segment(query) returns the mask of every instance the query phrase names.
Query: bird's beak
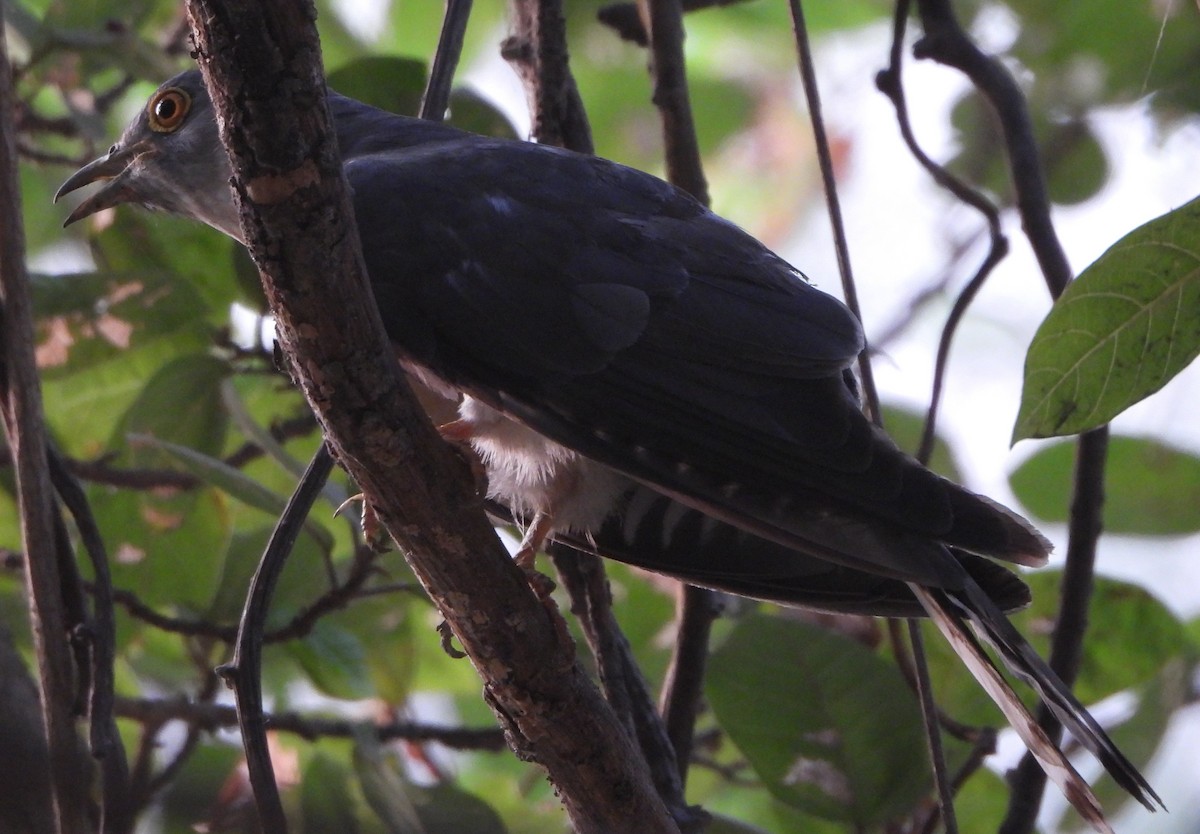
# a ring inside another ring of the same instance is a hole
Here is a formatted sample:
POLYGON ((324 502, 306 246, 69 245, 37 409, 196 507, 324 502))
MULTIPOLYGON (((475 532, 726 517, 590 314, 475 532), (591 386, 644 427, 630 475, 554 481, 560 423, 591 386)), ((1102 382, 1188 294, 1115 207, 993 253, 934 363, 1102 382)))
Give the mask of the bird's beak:
POLYGON ((127 146, 114 146, 108 154, 89 163, 70 176, 61 186, 54 197, 55 202, 65 195, 94 182, 106 181, 105 185, 78 205, 65 220, 64 227, 104 209, 135 200, 135 194, 129 183, 133 176, 133 162, 146 148, 143 142, 127 146))

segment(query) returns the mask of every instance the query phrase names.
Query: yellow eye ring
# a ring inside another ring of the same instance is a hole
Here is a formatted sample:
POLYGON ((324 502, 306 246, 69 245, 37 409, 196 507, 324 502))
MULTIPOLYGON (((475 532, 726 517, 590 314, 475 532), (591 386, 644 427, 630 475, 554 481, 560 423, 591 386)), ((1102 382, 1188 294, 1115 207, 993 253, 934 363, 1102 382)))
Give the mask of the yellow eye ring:
POLYGON ((191 96, 181 89, 173 87, 157 92, 148 103, 146 112, 150 128, 154 131, 160 133, 171 133, 179 127, 190 110, 191 102, 191 96))

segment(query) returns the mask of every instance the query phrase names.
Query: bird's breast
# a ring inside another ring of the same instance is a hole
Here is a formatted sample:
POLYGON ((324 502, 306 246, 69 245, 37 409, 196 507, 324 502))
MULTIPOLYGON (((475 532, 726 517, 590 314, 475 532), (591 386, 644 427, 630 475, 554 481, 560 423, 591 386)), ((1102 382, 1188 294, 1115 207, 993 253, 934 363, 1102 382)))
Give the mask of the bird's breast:
POLYGON ((554 520, 554 529, 583 533, 596 530, 616 508, 620 498, 632 485, 632 481, 625 476, 548 439, 530 428, 472 397, 466 396, 459 407, 460 419, 470 427, 470 443, 484 463, 488 478, 488 496, 503 503, 519 516, 531 517, 539 513, 549 514, 554 520))

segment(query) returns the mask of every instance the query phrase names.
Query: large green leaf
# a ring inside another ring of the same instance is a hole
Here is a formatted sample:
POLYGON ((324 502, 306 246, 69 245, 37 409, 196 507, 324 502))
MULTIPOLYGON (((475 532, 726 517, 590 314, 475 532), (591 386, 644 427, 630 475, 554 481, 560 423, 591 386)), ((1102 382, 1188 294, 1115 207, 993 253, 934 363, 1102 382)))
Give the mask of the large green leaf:
POLYGON ((226 325, 229 304, 245 299, 256 306, 262 297, 258 294, 247 299, 242 285, 237 278, 232 250, 239 245, 222 234, 184 218, 160 214, 152 215, 132 207, 118 207, 113 217, 113 222, 91 238, 93 256, 100 271, 126 275, 167 273, 175 279, 187 282, 202 299, 213 323, 219 326, 226 325))
POLYGON ((778 617, 754 615, 739 622, 725 643, 712 656, 707 693, 718 720, 769 789, 778 798, 816 816, 868 825, 910 813, 930 785, 919 711, 915 698, 894 666, 858 642, 818 627, 778 617))
POLYGON ((1013 0, 1006 4, 1020 18, 1012 53, 1034 76, 1034 98, 1048 101, 1042 109, 1075 110, 1100 104, 1139 101, 1156 116, 1176 118, 1195 110, 1200 101, 1194 78, 1200 63, 1200 53, 1195 48, 1200 32, 1200 20, 1186 4, 1131 3, 1124 0, 1089 0, 1085 2, 1046 3, 1041 0, 1013 0), (1130 47, 1134 44, 1146 45, 1144 49, 1130 47))
MULTIPOLYGON (((1136 535, 1182 535, 1200 531, 1200 458, 1152 439, 1116 436, 1110 440, 1106 467, 1104 521, 1106 532, 1136 535)), ((1075 443, 1059 442, 1040 450, 1009 475, 1012 489, 1025 509, 1036 519, 1043 522, 1062 523, 1068 521, 1072 474, 1075 457, 1075 443)))
POLYGON ((201 353, 172 360, 158 370, 126 412, 109 446, 115 451, 128 449, 132 465, 149 468, 170 465, 168 455, 156 441, 210 455, 219 453, 224 445, 228 417, 221 400, 221 382, 231 370, 224 361, 201 353))
POLYGON ((333 831, 342 834, 355 834, 360 830, 350 785, 351 769, 342 761, 319 751, 306 762, 301 774, 300 801, 304 834, 328 834, 333 831))
POLYGON ((1200 354, 1200 200, 1196 200, 1142 226, 1120 240, 1087 269, 1066 290, 1037 331, 1026 358, 1024 388, 1013 439, 1069 435, 1102 425, 1130 406, 1161 388, 1200 354))
MULTIPOLYGON (((235 468, 216 458, 180 444, 171 443, 144 435, 131 435, 131 442, 140 449, 157 451, 189 473, 236 498, 248 505, 273 515, 282 515, 289 499, 272 491, 235 468)), ((325 552, 330 552, 334 545, 333 537, 323 524, 310 517, 304 521, 304 529, 321 547, 325 552)))
POLYGON ((441 784, 426 788, 415 785, 405 778, 396 759, 373 738, 365 736, 359 738, 354 751, 353 761, 364 797, 380 818, 389 834, 409 834, 414 831, 423 834, 506 834, 507 829, 494 809, 486 801, 451 784, 441 784))
POLYGON ((369 678, 363 643, 353 634, 326 619, 320 619, 304 639, 287 643, 288 653, 300 663, 314 685, 321 691, 336 698, 357 699, 368 697, 373 694, 369 678))
MULTIPOLYGON (((1143 685, 1154 678, 1164 666, 1191 651, 1184 625, 1164 604, 1147 591, 1135 585, 1105 577, 1096 577, 1091 602, 1092 617, 1089 623, 1083 661, 1075 688, 1076 695, 1085 703, 1094 703, 1117 692, 1143 685)), ((1060 571, 1042 571, 1026 577, 1033 592, 1034 603, 1029 609, 1013 616, 1014 623, 1026 633, 1043 656, 1048 652, 1047 625, 1052 624, 1057 613, 1062 577, 1060 571)))
POLYGON ((359 58, 344 65, 329 73, 327 79, 330 88, 350 97, 394 113, 412 116, 417 115, 425 85, 426 71, 425 61, 407 57, 378 55, 359 58))
POLYGON ((109 552, 114 586, 135 591, 144 602, 155 607, 175 606, 194 611, 205 610, 217 588, 230 535, 227 503, 215 490, 204 489, 172 494, 137 492, 133 490, 91 489, 89 499, 109 552))
POLYGON ((91 368, 128 352, 163 346, 166 341, 178 352, 196 351, 212 343, 212 327, 205 319, 209 310, 201 295, 189 283, 176 280, 170 273, 159 271, 142 271, 133 273, 98 272, 62 275, 36 275, 32 282, 33 299, 38 320, 39 365, 45 377, 56 378, 88 372, 91 368))

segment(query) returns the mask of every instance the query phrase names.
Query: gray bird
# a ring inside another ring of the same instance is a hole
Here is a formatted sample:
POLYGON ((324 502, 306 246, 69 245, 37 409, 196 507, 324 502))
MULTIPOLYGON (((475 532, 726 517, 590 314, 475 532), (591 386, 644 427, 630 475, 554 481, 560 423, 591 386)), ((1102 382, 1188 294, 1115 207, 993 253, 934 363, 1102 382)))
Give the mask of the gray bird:
MULTIPOLYGON (((652 176, 602 159, 529 143, 492 139, 381 111, 332 92, 328 98, 374 296, 403 367, 420 382, 459 403, 459 417, 444 433, 472 444, 486 467, 491 497, 529 526, 522 556, 532 555, 547 536, 689 582, 761 599, 839 612, 932 617, 1068 797, 1099 830, 1109 830, 1087 785, 1043 734, 980 647, 977 636, 993 646, 1009 669, 1029 683, 1123 787, 1149 809, 1162 800, 1002 614, 1029 601, 1025 584, 991 559, 1026 565, 1044 564, 1050 544, 1020 516, 933 473, 902 452, 863 416, 849 367, 865 345, 858 321, 840 302, 812 287, 790 264, 683 192, 652 176)), ((58 195, 104 180, 68 217, 67 224, 125 202, 185 215, 242 239, 212 105, 198 71, 188 71, 162 85, 108 153, 68 178, 58 195)))

